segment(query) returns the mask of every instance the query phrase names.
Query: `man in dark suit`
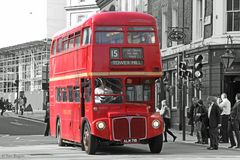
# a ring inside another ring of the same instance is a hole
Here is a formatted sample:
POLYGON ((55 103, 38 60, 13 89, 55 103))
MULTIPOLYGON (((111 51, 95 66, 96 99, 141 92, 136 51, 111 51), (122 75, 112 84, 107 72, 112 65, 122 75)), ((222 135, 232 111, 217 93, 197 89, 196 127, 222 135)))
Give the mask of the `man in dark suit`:
POLYGON ((209 96, 207 99, 207 101, 209 105, 208 113, 209 123, 209 129, 210 143, 210 147, 209 147, 206 149, 213 150, 218 150, 218 138, 219 130, 221 126, 220 119, 220 110, 217 104, 216 105, 217 98, 212 96, 209 96))
POLYGON ((231 146, 228 148, 231 148, 235 146, 236 146, 236 148, 240 148, 240 133, 239 129, 240 121, 240 93, 237 93, 235 98, 236 100, 236 102, 232 108, 230 115, 229 127, 228 129, 230 141, 231 142, 231 146), (237 142, 237 147, 236 144, 236 143, 234 139, 233 132, 234 130, 237 142))

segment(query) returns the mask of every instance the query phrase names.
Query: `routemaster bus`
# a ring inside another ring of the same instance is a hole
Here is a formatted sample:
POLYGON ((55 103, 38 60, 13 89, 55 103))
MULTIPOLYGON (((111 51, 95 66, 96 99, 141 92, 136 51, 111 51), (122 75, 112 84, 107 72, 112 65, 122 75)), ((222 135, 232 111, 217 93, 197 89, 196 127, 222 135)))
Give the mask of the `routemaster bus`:
POLYGON ((120 145, 136 143, 143 144, 148 144, 152 153, 160 153, 162 149, 163 120, 159 113, 155 113, 155 82, 162 76, 162 66, 155 18, 150 15, 141 13, 129 12, 102 12, 94 15, 75 27, 56 33, 52 40, 49 71, 50 79, 49 85, 50 103, 50 129, 51 135, 56 137, 58 141, 58 145, 62 146, 68 143, 76 143, 81 145, 82 149, 88 154, 95 154, 98 148, 101 144, 116 145, 120 145))

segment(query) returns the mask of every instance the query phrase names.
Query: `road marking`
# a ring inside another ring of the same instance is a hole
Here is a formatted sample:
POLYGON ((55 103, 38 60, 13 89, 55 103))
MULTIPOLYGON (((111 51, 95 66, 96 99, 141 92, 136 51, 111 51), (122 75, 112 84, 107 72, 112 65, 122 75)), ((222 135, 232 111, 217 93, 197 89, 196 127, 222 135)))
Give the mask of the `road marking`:
POLYGON ((24 124, 17 122, 9 122, 14 125, 22 126, 24 124))
POLYGON ((8 137, 10 135, 8 134, 0 134, 0 137, 8 137))

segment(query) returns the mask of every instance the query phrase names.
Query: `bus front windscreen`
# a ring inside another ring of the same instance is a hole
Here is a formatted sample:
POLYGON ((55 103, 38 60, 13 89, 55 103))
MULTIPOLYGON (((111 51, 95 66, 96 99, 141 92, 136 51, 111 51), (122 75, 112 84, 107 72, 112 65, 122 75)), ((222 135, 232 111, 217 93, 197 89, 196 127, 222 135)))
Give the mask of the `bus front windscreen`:
POLYGON ((150 80, 146 80, 142 81, 138 79, 127 79, 126 90, 126 98, 128 102, 145 102, 150 100, 151 94, 151 85, 150 80))
POLYGON ((118 103, 122 103, 122 92, 123 94, 122 87, 122 79, 118 78, 96 78, 95 81, 95 87, 94 91, 95 95, 95 103, 100 104, 105 104, 118 103))

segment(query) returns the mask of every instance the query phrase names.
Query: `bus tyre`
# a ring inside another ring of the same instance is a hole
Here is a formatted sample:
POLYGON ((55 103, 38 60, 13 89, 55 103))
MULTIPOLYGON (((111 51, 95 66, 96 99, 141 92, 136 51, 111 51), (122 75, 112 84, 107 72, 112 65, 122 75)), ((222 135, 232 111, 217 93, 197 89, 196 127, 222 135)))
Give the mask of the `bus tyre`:
POLYGON ((58 120, 57 125, 57 137, 58 145, 60 146, 64 146, 65 144, 63 141, 62 137, 61 136, 61 126, 60 128, 61 124, 60 126, 60 120, 58 120))
POLYGON ((160 153, 162 149, 163 143, 163 135, 162 134, 160 135, 150 139, 149 144, 149 146, 151 153, 160 153))
POLYGON ((91 136, 90 129, 90 128, 88 124, 86 122, 84 126, 83 137, 83 142, 82 147, 88 155, 89 154, 95 154, 96 150, 96 139, 92 134, 91 136))

